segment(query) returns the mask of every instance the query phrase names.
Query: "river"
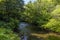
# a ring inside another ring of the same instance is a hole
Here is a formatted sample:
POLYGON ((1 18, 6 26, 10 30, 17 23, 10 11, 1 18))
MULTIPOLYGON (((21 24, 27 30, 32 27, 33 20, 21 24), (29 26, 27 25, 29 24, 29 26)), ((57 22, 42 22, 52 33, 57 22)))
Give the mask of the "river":
POLYGON ((20 36, 21 34, 20 38, 22 39, 19 40, 28 40, 28 35, 29 31, 27 27, 29 27, 29 24, 24 22, 22 22, 19 24, 20 36))

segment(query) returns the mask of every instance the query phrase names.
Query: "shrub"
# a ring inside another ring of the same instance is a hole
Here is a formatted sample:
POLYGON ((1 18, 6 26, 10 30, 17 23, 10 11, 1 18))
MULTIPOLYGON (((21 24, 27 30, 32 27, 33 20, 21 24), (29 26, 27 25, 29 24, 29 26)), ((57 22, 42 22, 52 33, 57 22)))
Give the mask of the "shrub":
POLYGON ((17 36, 19 35, 14 34, 10 29, 2 28, 0 28, 0 40, 19 40, 21 39, 17 36))
POLYGON ((60 40, 60 37, 54 36, 50 36, 45 40, 60 40))

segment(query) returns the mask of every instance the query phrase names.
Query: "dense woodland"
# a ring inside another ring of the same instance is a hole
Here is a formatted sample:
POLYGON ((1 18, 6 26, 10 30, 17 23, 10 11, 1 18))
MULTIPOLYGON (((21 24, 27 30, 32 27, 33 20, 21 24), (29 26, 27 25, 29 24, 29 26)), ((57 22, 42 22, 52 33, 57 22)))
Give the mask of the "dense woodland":
MULTIPOLYGON (((41 31, 41 29, 45 32, 45 30, 50 32, 51 31, 51 32, 59 33, 60 34, 60 0, 36 0, 33 2, 30 1, 29 3, 26 4, 24 3, 24 0, 0 0, 0 40, 20 40, 20 37, 18 35, 19 33, 14 32, 14 29, 17 29, 17 30, 15 30, 16 31, 18 30, 17 28, 18 28, 18 26, 20 22, 25 22, 35 26, 35 27, 32 26, 31 28, 34 29, 33 31, 37 31, 38 32, 39 29, 39 33, 41 31), (35 30, 35 29, 38 29, 38 30, 35 30), (36 28, 34 29, 34 28, 36 28)), ((50 39, 46 39, 46 40, 60 40, 58 37, 57 39, 53 39, 56 38, 56 37, 53 38, 51 37, 50 39), (52 38, 52 39, 51 38, 52 38)))

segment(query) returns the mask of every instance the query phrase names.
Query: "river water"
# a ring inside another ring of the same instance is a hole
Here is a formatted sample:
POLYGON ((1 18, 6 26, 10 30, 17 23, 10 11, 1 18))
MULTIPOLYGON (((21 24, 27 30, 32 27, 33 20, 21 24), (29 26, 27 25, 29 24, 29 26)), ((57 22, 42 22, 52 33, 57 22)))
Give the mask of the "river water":
POLYGON ((21 34, 20 38, 22 39, 19 40, 28 40, 28 33, 29 31, 27 27, 29 26, 29 24, 24 22, 22 22, 19 24, 20 36, 21 34))

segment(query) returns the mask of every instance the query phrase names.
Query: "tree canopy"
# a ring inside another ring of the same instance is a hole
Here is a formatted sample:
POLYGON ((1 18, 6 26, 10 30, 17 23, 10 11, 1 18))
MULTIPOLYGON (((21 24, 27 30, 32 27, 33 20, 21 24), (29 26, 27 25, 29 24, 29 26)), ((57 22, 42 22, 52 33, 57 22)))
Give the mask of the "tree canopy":
POLYGON ((30 2, 26 4, 25 5, 23 0, 0 0, 0 40, 20 40, 21 39, 17 36, 19 35, 15 35, 17 34, 13 32, 13 29, 18 27, 19 23, 22 21, 26 22, 30 24, 35 25, 36 29, 37 27, 50 30, 55 32, 59 32, 60 34, 60 0, 37 0, 33 2, 30 1, 30 2), (16 38, 17 38, 18 39, 16 39, 16 38))
POLYGON ((20 40, 20 36, 19 38, 18 35, 14 33, 13 34, 13 29, 16 27, 18 27, 18 24, 20 20, 20 15, 23 11, 24 10, 23 7, 24 3, 23 0, 0 0, 0 40, 20 40))

